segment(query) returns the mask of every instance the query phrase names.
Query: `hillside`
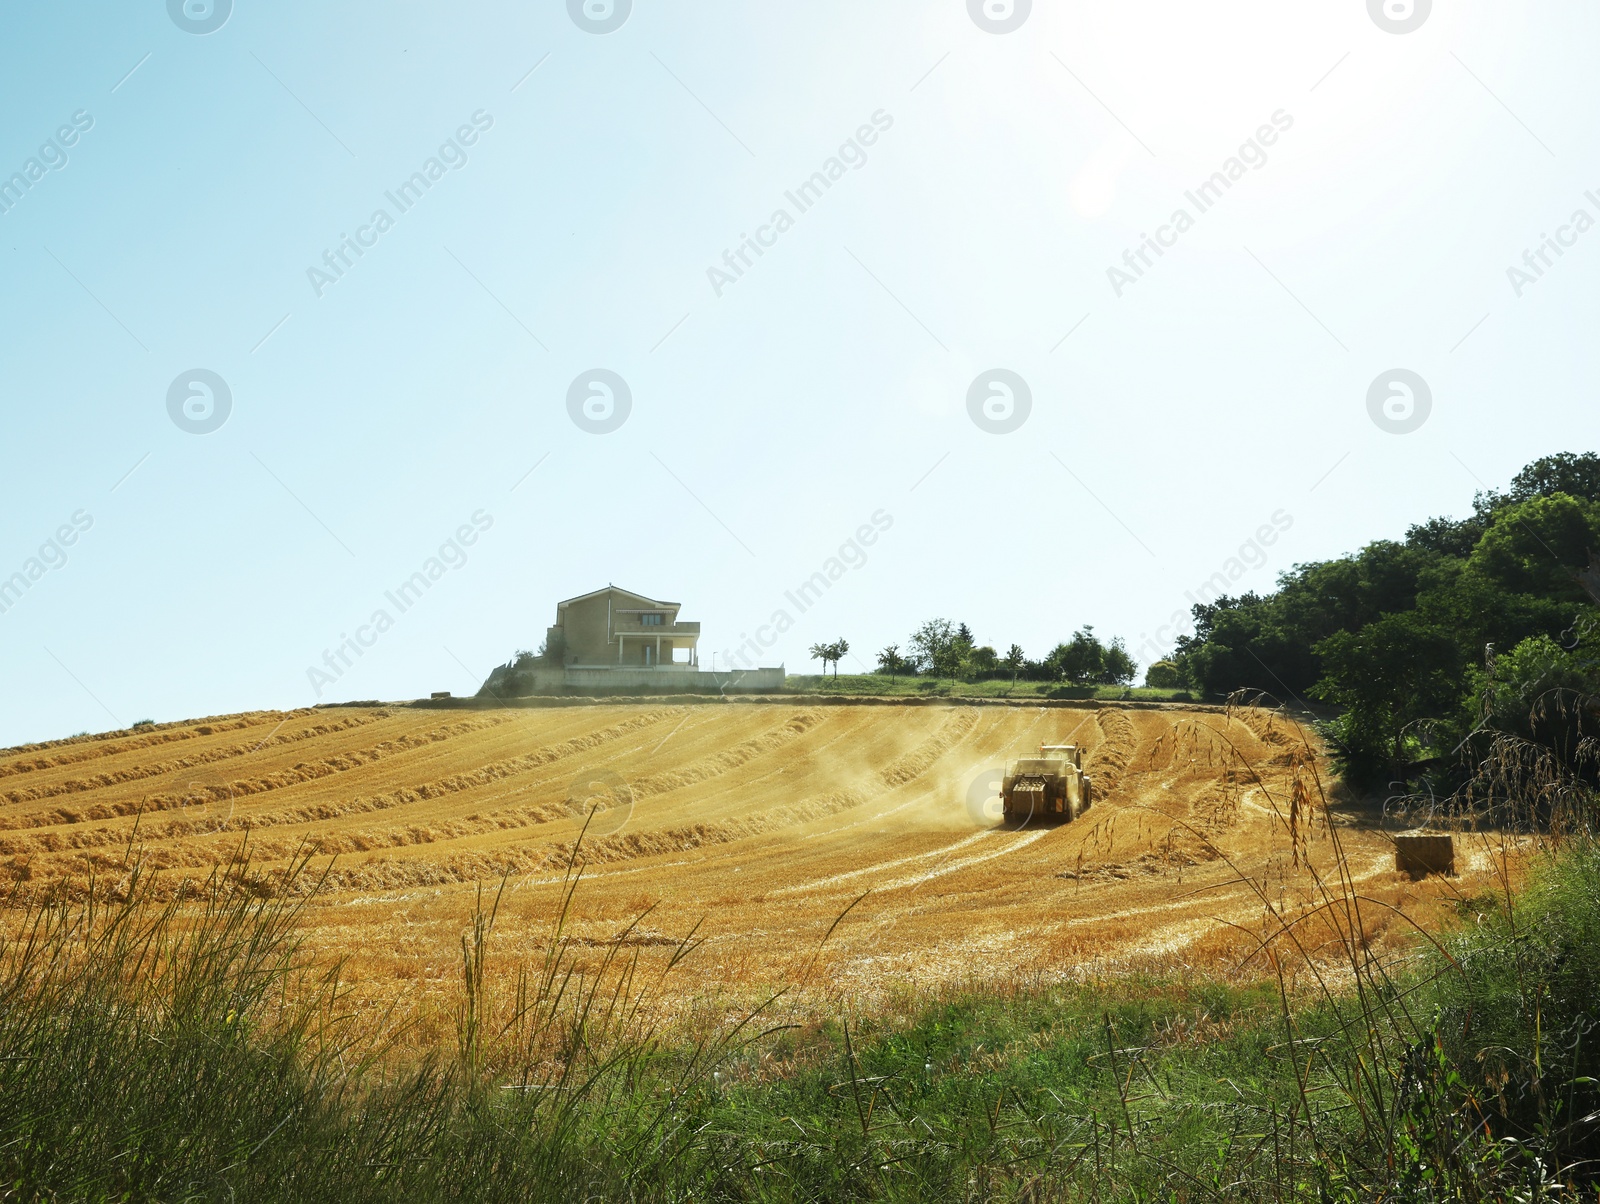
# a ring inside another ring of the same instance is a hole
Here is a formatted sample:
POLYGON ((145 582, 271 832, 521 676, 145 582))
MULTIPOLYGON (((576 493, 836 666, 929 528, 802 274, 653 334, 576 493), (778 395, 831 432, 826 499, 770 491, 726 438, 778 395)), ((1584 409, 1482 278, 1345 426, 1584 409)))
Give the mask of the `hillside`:
POLYGON ((826 947, 833 989, 868 998, 887 988, 1021 974, 1075 976, 1088 967, 1227 958, 1236 942, 1217 918, 1254 923, 1264 894, 1289 905, 1312 897, 1306 864, 1327 861, 1331 820, 1364 889, 1402 906, 1440 888, 1395 874, 1391 843, 1362 816, 1312 808, 1325 766, 1284 717, 1251 710, 1098 707, 882 705, 601 705, 457 712, 396 707, 246 714, 7 752, 0 760, 0 865, 25 888, 93 873, 113 890, 132 861, 197 880, 246 840, 258 870, 269 872, 308 848, 332 868, 309 913, 312 946, 342 956, 364 993, 422 998, 460 978, 459 936, 479 884, 512 873, 506 904, 516 932, 534 934, 554 912, 563 870, 581 833, 584 798, 602 803, 581 849, 587 877, 572 932, 584 942, 609 943, 647 906, 656 909, 622 940, 649 949, 700 925, 702 975, 684 990, 752 991, 793 981, 839 914, 851 910, 826 947), (1099 802, 1071 826, 1001 830, 992 785, 1000 762, 1044 741, 1083 743, 1099 802))

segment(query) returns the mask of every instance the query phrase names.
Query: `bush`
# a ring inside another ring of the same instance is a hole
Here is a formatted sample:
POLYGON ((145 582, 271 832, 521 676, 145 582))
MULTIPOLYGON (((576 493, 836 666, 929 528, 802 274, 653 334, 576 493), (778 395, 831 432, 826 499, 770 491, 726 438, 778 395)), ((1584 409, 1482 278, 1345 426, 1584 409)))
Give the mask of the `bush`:
POLYGON ((1595 1001, 1600 999, 1600 846, 1586 837, 1570 844, 1542 865, 1521 898, 1473 914, 1473 926, 1446 945, 1456 965, 1435 983, 1436 1027, 1442 1050, 1490 1132, 1516 1141, 1556 1167, 1588 1161, 1590 1176, 1600 1165, 1600 1023, 1595 1001))
POLYGON ((1147 670, 1144 683, 1146 687, 1164 689, 1177 689, 1182 687, 1184 683, 1182 675, 1175 662, 1168 660, 1154 662, 1147 670))

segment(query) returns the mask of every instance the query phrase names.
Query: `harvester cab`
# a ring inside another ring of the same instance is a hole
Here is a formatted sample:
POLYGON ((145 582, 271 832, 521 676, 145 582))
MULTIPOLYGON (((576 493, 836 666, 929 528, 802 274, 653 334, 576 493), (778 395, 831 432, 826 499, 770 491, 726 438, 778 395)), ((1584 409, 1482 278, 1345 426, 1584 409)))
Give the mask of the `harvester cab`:
POLYGON ((1037 757, 1025 757, 1008 764, 1002 782, 1002 814, 1007 823, 1024 823, 1032 821, 1070 822, 1089 809, 1092 803, 1092 779, 1085 775, 1082 765, 1083 751, 1079 746, 1041 744, 1037 757))

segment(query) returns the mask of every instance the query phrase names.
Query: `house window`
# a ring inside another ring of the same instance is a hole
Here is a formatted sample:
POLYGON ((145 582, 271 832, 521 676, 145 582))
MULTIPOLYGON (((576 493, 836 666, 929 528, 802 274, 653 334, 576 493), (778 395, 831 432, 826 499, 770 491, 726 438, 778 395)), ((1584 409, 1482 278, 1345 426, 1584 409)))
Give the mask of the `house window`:
POLYGON ((659 613, 648 613, 640 615, 640 622, 641 626, 661 626, 663 623, 663 615, 659 613))

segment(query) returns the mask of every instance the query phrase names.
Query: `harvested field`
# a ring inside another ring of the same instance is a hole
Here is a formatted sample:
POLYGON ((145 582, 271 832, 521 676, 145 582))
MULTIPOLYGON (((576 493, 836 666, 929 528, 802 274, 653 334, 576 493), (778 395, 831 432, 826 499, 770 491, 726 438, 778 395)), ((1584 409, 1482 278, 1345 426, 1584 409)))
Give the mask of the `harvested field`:
POLYGON ((1393 842, 1352 815, 1327 814, 1315 779, 1328 771, 1295 726, 1266 711, 1046 707, 629 703, 537 709, 442 711, 404 707, 241 715, 0 753, 0 872, 26 890, 91 874, 114 890, 135 857, 175 882, 203 875, 247 836, 256 867, 282 865, 308 844, 335 859, 307 915, 313 948, 343 957, 359 995, 422 1008, 449 996, 461 979, 461 940, 481 884, 511 875, 494 935, 505 964, 541 944, 559 904, 564 870, 583 827, 584 797, 623 803, 596 813, 580 853, 586 874, 568 930, 580 947, 626 944, 662 960, 691 928, 704 943, 673 979, 667 995, 737 1005, 802 979, 820 999, 861 1001, 980 979, 1030 979, 1121 969, 1237 966, 1268 905, 1293 911, 1316 902, 1312 869, 1330 872, 1335 828, 1358 888, 1381 902, 1363 924, 1374 940, 1432 918, 1442 900, 1482 890, 1492 866, 1469 853, 1461 881, 1416 881, 1395 871, 1393 842), (989 788, 1002 761, 1043 742, 1084 744, 1097 804, 1074 825, 1004 830, 989 788))

